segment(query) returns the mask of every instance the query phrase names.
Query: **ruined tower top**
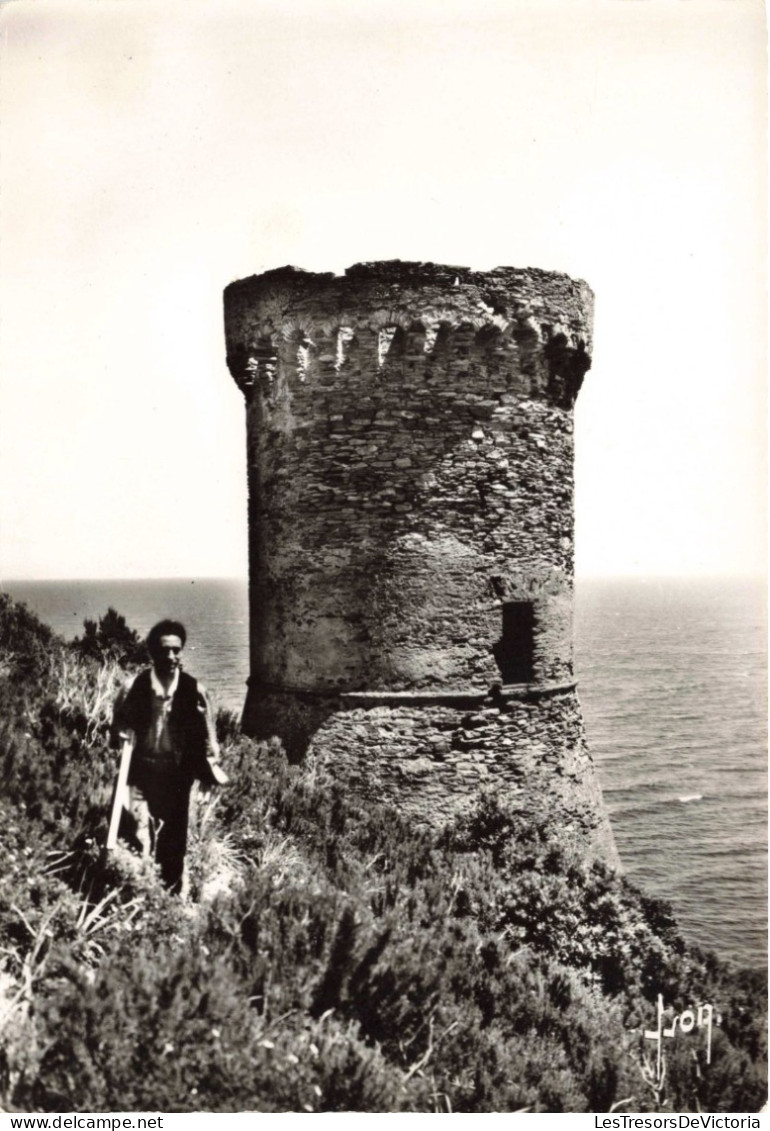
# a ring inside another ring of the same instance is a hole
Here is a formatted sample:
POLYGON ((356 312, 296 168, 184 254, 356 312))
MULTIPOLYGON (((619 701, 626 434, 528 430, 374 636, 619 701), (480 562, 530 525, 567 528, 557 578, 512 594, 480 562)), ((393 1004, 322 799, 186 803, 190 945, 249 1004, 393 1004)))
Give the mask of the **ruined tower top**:
POLYGON ((285 366, 289 361, 285 347, 293 345, 299 377, 303 379, 315 371, 324 377, 339 371, 345 361, 347 344, 353 336, 369 338, 377 353, 376 373, 405 353, 446 351, 448 335, 460 329, 459 362, 472 344, 503 364, 506 352, 517 351, 521 392, 571 404, 590 363, 593 296, 587 284, 559 273, 503 267, 480 273, 465 267, 396 261, 357 264, 340 275, 307 272, 288 266, 232 283, 225 291, 228 366, 237 382, 246 392, 261 370, 265 376, 274 371, 279 349, 283 348, 285 366))

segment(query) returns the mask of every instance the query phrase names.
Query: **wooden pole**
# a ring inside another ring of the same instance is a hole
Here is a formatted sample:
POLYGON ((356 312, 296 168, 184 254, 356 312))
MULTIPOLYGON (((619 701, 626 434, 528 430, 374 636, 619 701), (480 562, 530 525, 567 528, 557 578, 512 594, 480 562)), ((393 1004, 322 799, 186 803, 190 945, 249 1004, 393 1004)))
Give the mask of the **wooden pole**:
POLYGON ((118 833, 121 813, 128 799, 127 782, 129 768, 134 746, 134 737, 126 737, 122 745, 117 784, 112 809, 109 830, 106 843, 107 852, 113 850, 117 847, 118 833))

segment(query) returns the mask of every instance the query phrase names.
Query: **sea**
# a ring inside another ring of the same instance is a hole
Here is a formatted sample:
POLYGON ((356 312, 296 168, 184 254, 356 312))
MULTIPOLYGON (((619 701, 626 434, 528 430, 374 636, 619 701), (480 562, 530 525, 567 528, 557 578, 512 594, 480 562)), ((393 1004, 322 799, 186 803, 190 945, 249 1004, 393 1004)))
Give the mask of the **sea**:
MULTIPOLYGON (((587 732, 625 872, 650 894, 670 901, 685 937, 740 965, 756 967, 767 964, 767 744, 766 585, 758 579, 658 579, 580 580, 576 587, 576 673, 587 732)), ((2 587, 68 640, 82 632, 84 618, 96 619, 113 606, 143 636, 160 617, 175 616, 187 625, 186 667, 207 685, 219 706, 238 712, 243 706, 248 668, 248 599, 245 579, 6 582, 2 587)))

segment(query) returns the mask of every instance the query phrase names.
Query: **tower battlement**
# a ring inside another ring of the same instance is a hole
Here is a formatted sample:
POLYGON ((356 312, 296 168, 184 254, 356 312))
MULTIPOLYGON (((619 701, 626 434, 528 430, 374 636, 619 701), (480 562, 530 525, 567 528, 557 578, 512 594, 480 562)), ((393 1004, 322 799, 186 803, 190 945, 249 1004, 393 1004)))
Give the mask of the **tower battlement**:
POLYGON ((269 394, 279 368, 288 381, 329 386, 367 372, 376 380, 388 376, 416 382, 430 380, 436 367, 463 378, 492 382, 494 388, 564 404, 573 403, 589 364, 593 297, 587 285, 560 274, 499 268, 488 272, 473 272, 466 268, 394 261, 353 266, 341 276, 309 273, 289 266, 231 284, 225 292, 227 355, 231 373, 245 393, 258 383, 269 394))
POLYGON ((340 276, 283 268, 231 284, 224 293, 228 368, 247 398, 251 631, 251 674, 243 727, 258 738, 277 734, 295 759, 310 750, 334 763, 335 773, 366 797, 390 798, 422 820, 440 821, 469 806, 482 787, 521 799, 544 790, 599 851, 615 853, 583 735, 572 661, 573 491, 573 404, 590 361, 593 297, 587 285, 560 274, 505 268, 480 273, 461 267, 395 262, 356 265, 340 276))

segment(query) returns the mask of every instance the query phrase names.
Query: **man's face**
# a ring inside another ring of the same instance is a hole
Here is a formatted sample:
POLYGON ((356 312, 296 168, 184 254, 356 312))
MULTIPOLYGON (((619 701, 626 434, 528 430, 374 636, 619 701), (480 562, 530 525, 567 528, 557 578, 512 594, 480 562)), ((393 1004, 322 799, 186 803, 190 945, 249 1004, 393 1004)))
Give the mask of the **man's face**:
POLYGON ((175 635, 165 635, 160 638, 153 657, 154 666, 159 676, 172 676, 179 667, 183 645, 180 637, 175 635))

